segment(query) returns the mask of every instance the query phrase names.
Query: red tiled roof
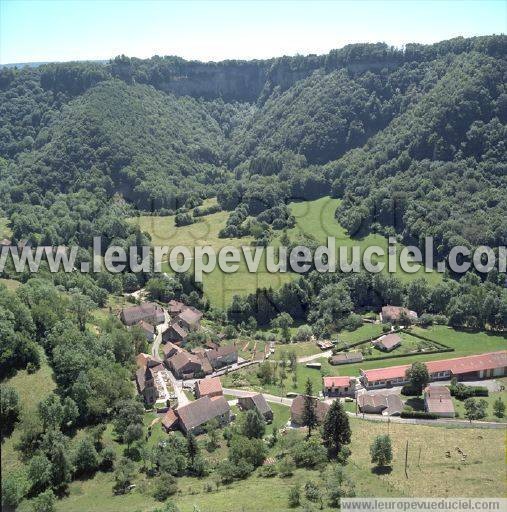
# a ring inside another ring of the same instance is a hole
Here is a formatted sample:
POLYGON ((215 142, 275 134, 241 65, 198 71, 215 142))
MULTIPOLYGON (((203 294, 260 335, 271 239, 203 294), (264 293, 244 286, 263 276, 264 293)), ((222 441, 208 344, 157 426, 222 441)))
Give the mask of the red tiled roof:
MULTIPOLYGON (((450 371, 454 374, 460 374, 503 367, 507 366, 507 351, 501 351, 489 353, 442 360, 425 362, 428 369, 429 373, 433 373, 445 371, 450 371)), ((400 365, 391 367, 361 371, 369 382, 381 380, 387 380, 405 376, 406 371, 411 365, 400 365)))
POLYGON ((173 409, 169 409, 164 416, 161 423, 168 430, 174 428, 174 427, 178 421, 178 417, 173 409))
POLYGON ((324 386, 325 388, 338 387, 347 387, 349 386, 352 379, 351 377, 347 376, 335 376, 333 377, 324 377, 323 380, 324 386))
POLYGON ((202 379, 197 382, 197 387, 199 392, 199 396, 204 396, 214 394, 222 394, 223 392, 221 382, 218 377, 208 378, 202 379))
POLYGON ((437 414, 442 413, 454 413, 455 411, 450 392, 448 388, 444 386, 427 386, 424 391, 426 408, 428 412, 437 414))

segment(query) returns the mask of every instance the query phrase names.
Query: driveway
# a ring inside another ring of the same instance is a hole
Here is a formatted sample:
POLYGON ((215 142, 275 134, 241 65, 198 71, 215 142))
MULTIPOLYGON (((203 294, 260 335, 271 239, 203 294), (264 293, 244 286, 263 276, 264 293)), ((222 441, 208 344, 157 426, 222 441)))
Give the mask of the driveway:
MULTIPOLYGON (((292 403, 292 399, 284 397, 275 396, 270 394, 262 393, 267 402, 276 403, 291 407, 292 403)), ((251 396, 258 393, 257 392, 248 390, 244 390, 224 388, 222 393, 238 397, 246 397, 251 396)))
POLYGON ((165 320, 163 324, 156 326, 156 335, 153 342, 152 349, 152 356, 159 358, 159 347, 162 341, 162 334, 168 326, 170 321, 170 317, 166 309, 164 309, 165 320))
POLYGON ((312 361, 318 359, 322 358, 326 358, 326 359, 332 356, 332 350, 329 350, 308 356, 304 356, 297 359, 298 364, 299 363, 304 363, 312 361))

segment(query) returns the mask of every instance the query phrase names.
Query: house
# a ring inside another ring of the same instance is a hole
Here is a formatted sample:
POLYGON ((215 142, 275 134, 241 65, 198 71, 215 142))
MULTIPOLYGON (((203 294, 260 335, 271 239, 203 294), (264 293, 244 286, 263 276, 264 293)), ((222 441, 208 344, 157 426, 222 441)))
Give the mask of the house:
POLYGON ((182 312, 182 311, 188 307, 182 302, 175 300, 170 300, 168 304, 168 311, 171 316, 171 317, 176 316, 182 312))
POLYGON ((214 370, 220 369, 221 368, 238 362, 238 351, 234 345, 228 345, 226 346, 221 346, 216 349, 211 349, 206 352, 206 356, 214 370))
POLYGON ((183 349, 176 345, 170 342, 168 342, 162 346, 162 348, 164 355, 164 359, 167 360, 169 359, 183 350, 183 349))
POLYGON ((147 302, 140 305, 122 309, 120 316, 121 321, 127 326, 131 326, 136 324, 143 320, 148 323, 154 325, 158 325, 165 322, 165 314, 163 308, 156 304, 151 302, 147 302))
POLYGON ((147 341, 151 342, 154 340, 155 336, 155 331, 154 326, 143 320, 141 320, 135 325, 137 326, 142 330, 146 337, 147 341))
POLYGON ((222 386, 219 377, 213 377, 211 378, 206 378, 196 381, 194 388, 196 397, 199 398, 206 396, 212 397, 217 396, 223 396, 223 391, 222 386))
POLYGON ((190 432, 194 434, 198 434, 204 431, 205 424, 212 420, 217 420, 220 427, 230 423, 231 419, 231 409, 226 399, 222 396, 213 397, 205 396, 177 409, 176 413, 179 419, 179 427, 185 435, 190 432))
MULTIPOLYGON (((501 377, 507 375, 507 351, 500 351, 482 354, 449 359, 425 362, 429 373, 430 381, 449 379, 455 377, 459 380, 475 380, 487 378, 501 377)), ((409 383, 405 372, 410 368, 410 364, 369 370, 361 370, 361 375, 360 380, 365 388, 371 389, 394 386, 399 386, 409 383)))
POLYGON ((455 416, 455 411, 449 388, 442 386, 429 386, 424 389, 424 400, 425 410, 430 413, 438 415, 436 416, 454 418, 455 416))
POLYGON ((400 346, 402 341, 401 337, 395 333, 392 333, 382 336, 373 342, 376 348, 386 352, 389 352, 400 346))
POLYGON ((192 378, 202 373, 202 365, 200 359, 196 356, 184 350, 174 355, 166 361, 166 363, 175 376, 180 379, 192 378))
POLYGON ((363 360, 363 356, 361 352, 357 351, 350 352, 344 352, 338 353, 333 356, 329 357, 329 363, 332 365, 338 365, 350 363, 360 362, 363 360))
POLYGON ((349 396, 355 396, 355 386, 356 380, 354 377, 344 376, 336 376, 334 377, 323 377, 323 392, 324 396, 332 397, 349 396))
POLYGON ((174 430, 178 428, 179 419, 175 410, 173 409, 168 409, 161 421, 161 423, 165 431, 168 432, 172 430, 174 430))
POLYGON ((188 336, 189 332, 186 328, 179 324, 177 320, 175 320, 162 332, 162 342, 165 343, 170 342, 178 344, 184 344, 188 336))
POLYGON ((188 306, 182 312, 178 314, 176 318, 179 324, 183 327, 188 331, 197 331, 200 327, 200 321, 203 315, 203 313, 195 308, 188 306))
POLYGON ((357 396, 357 404, 360 411, 367 414, 381 414, 385 416, 400 415, 404 405, 399 395, 394 393, 389 393, 383 394, 379 393, 365 392, 357 396))
MULTIPOLYGON (((299 395, 293 399, 291 407, 291 421, 294 425, 299 426, 303 426, 303 418, 306 396, 304 395, 299 395)), ((316 397, 309 397, 312 402, 314 402, 317 419, 317 421, 319 424, 323 422, 326 414, 330 407, 330 405, 317 399, 316 397)))
POLYGON ((136 356, 136 366, 139 368, 143 368, 149 365, 153 368, 157 367, 157 371, 163 369, 162 362, 158 357, 153 357, 151 354, 141 353, 136 356))
POLYGON ((155 366, 150 366, 150 362, 144 367, 139 368, 136 373, 136 382, 138 391, 143 397, 146 403, 151 404, 155 403, 159 395, 155 382, 155 375, 161 368, 160 362, 152 361, 155 366))
POLYGON ((380 318, 381 322, 388 323, 402 323, 405 321, 412 321, 417 320, 418 316, 416 312, 403 307, 394 306, 390 305, 387 305, 381 308, 380 318))
POLYGON ((238 398, 238 406, 243 410, 247 410, 256 409, 263 416, 267 423, 270 423, 273 419, 273 413, 265 398, 262 394, 258 393, 251 396, 241 397, 238 398))
POLYGON ((5 238, 1 240, 0 241, 0 247, 6 246, 7 247, 12 245, 12 241, 5 238))

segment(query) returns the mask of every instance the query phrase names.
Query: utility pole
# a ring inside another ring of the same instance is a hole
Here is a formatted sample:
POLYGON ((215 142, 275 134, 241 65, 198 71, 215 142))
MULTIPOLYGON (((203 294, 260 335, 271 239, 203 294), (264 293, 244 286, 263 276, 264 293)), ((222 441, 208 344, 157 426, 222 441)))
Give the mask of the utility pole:
POLYGON ((405 463, 405 475, 407 479, 408 477, 407 467, 408 463, 408 441, 407 439, 406 446, 405 463))
POLYGON ((418 463, 418 467, 420 470, 420 466, 421 450, 421 445, 419 449, 418 463))

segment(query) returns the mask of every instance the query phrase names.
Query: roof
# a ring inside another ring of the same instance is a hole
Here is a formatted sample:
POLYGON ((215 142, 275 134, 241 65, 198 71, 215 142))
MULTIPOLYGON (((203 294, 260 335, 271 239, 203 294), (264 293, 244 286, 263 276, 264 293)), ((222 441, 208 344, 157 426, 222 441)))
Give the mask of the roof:
POLYGON ((210 377, 212 378, 207 378, 199 380, 196 384, 199 392, 199 396, 204 396, 214 394, 222 394, 223 392, 221 382, 219 377, 210 377))
POLYGON ((175 332, 183 338, 187 337, 189 333, 188 332, 185 328, 178 323, 178 321, 173 321, 167 328, 164 332, 164 333, 168 331, 168 330, 172 328, 175 332))
POLYGON ((163 352, 166 358, 170 354, 178 353, 182 351, 182 349, 178 346, 170 342, 166 342, 162 347, 163 352))
POLYGON ((158 315, 163 315, 163 311, 161 307, 154 303, 150 302, 147 302, 140 305, 122 309, 122 313, 124 320, 128 325, 132 325, 139 322, 141 320, 158 315))
POLYGON ((177 409, 177 413, 184 428, 188 431, 201 425, 202 425, 216 417, 230 412, 230 407, 227 401, 223 396, 215 397, 212 400, 209 396, 205 396, 177 409))
POLYGON ((400 336, 396 333, 392 333, 382 336, 376 340, 374 341, 375 345, 379 345, 388 350, 393 348, 400 344, 402 340, 400 336))
POLYGON ((448 388, 444 386, 428 386, 424 391, 426 408, 428 412, 437 414, 448 413, 454 413, 455 411, 450 392, 448 388))
POLYGON ((143 320, 140 320, 136 325, 138 326, 146 332, 152 334, 154 334, 154 326, 148 323, 143 320))
MULTIPOLYGON (((297 421, 301 423, 303 414, 305 402, 305 395, 299 395, 293 399, 291 407, 291 413, 292 419, 297 421)), ((316 397, 310 397, 312 401, 316 402, 316 411, 317 419, 319 423, 323 421, 327 412, 330 407, 330 405, 317 399, 316 397)))
POLYGON ((202 366, 202 371, 206 374, 212 373, 213 369, 210 362, 204 353, 199 353, 201 354, 197 354, 197 356, 202 366))
POLYGON ((168 430, 169 430, 175 427, 175 426, 178 421, 178 417, 177 415, 173 409, 169 409, 164 416, 161 422, 164 427, 168 430))
POLYGON ((136 371, 136 378, 139 388, 139 389, 142 393, 146 387, 146 381, 154 378, 153 377, 152 371, 147 365, 146 367, 140 368, 136 371))
POLYGON ((136 357, 136 363, 139 369, 140 368, 144 368, 147 364, 147 363, 151 356, 149 354, 143 353, 139 353, 136 357))
POLYGON ((184 310, 184 309, 188 307, 182 302, 175 300, 170 300, 168 303, 168 309, 169 313, 173 314, 177 314, 184 310))
POLYGON ((261 393, 258 393, 249 398, 251 398, 257 410, 263 415, 272 411, 265 398, 261 393))
POLYGON ((169 361, 175 370, 178 371, 182 370, 187 364, 192 363, 201 366, 201 362, 200 362, 199 358, 188 352, 183 350, 171 357, 169 361))
MULTIPOLYGON (((425 362, 428 369, 429 373, 433 373, 445 371, 451 371, 454 375, 478 371, 506 367, 507 365, 507 351, 499 351, 495 352, 442 360, 425 362)), ((406 371, 411 365, 400 365, 391 367, 362 371, 363 376, 370 382, 380 380, 392 379, 405 376, 406 371)))
POLYGON ((392 393, 370 393, 366 392, 357 397, 357 402, 360 409, 366 407, 379 408, 382 410, 382 414, 389 415, 400 414, 403 408, 403 403, 399 395, 392 393))
POLYGON ((204 314, 195 308, 191 307, 187 307, 178 315, 179 319, 180 319, 191 325, 196 323, 199 322, 203 315, 204 314))
POLYGON ((353 379, 352 377, 346 376, 336 376, 332 377, 324 377, 323 380, 324 386, 325 388, 338 387, 348 387, 353 379))
POLYGON ((316 342, 317 346, 323 350, 329 349, 333 347, 334 346, 332 342, 329 340, 320 340, 316 342))
POLYGON ((403 307, 389 305, 385 305, 387 306, 382 307, 382 318, 388 318, 396 320, 400 319, 403 312, 410 318, 417 318, 418 316, 416 312, 403 307))
POLYGON ((332 356, 330 360, 331 364, 340 364, 348 362, 358 362, 363 360, 363 356, 361 352, 357 351, 353 351, 351 352, 344 352, 338 353, 332 356))
POLYGON ((12 244, 11 240, 5 238, 1 240, 0 241, 0 246, 11 246, 12 244))

